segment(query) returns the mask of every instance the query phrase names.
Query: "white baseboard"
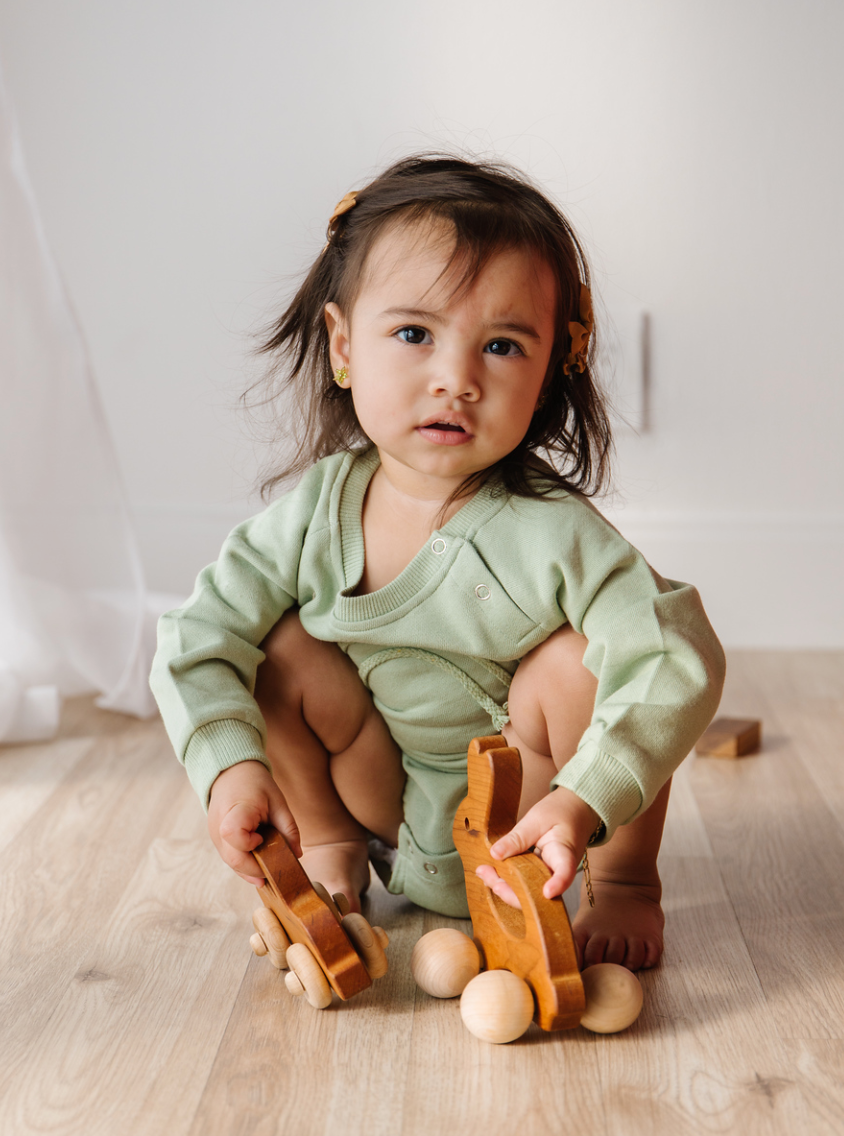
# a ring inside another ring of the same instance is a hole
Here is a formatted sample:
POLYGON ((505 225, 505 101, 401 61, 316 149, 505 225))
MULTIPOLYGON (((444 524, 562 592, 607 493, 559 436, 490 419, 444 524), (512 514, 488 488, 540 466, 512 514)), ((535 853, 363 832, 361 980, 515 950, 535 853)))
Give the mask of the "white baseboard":
MULTIPOLYGON (((844 513, 656 512, 605 509, 606 514, 663 576, 693 582, 698 588, 715 629, 727 647, 844 649, 844 513)), ((148 505, 134 510, 149 588, 187 595, 200 568, 215 559, 226 534, 250 512, 236 507, 148 505)))

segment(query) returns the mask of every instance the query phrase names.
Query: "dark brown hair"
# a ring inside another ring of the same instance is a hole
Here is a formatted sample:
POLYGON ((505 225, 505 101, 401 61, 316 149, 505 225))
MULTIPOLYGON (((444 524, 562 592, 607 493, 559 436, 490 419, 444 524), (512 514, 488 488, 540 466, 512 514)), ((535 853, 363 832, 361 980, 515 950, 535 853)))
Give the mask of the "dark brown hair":
POLYGON ((566 375, 562 364, 571 348, 568 324, 579 319, 581 284, 589 285, 589 270, 581 245, 563 214, 521 174, 504 164, 464 160, 449 155, 422 154, 400 160, 357 193, 356 205, 331 224, 327 243, 288 307, 263 336, 256 351, 272 360, 267 372, 243 397, 247 405, 276 405, 276 397, 287 388, 296 396, 293 415, 287 399, 276 411, 276 426, 296 443, 294 456, 268 476, 261 487, 265 498, 278 483, 303 472, 322 457, 365 445, 368 440, 359 425, 350 393, 333 382, 324 307, 333 300, 346 315, 351 313, 373 245, 389 225, 447 222, 453 228, 454 248, 445 272, 458 263, 461 269, 457 290, 470 286, 494 254, 512 248, 529 250, 549 264, 558 283, 557 329, 550 359, 550 380, 523 440, 491 469, 473 476, 453 497, 457 498, 495 471, 505 491, 522 496, 540 496, 556 488, 572 489, 589 496, 600 491, 608 477, 612 437, 604 398, 593 378, 594 334, 584 372, 566 375))

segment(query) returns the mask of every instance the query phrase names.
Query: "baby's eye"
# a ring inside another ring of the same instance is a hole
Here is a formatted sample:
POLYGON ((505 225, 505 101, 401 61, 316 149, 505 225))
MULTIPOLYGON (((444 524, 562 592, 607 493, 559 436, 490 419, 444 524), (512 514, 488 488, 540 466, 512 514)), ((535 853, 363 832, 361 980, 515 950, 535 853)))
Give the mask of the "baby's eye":
POLYGON ((397 330, 396 335, 403 341, 412 345, 423 345, 430 341, 429 333, 421 327, 409 326, 397 330))
POLYGON ((522 353, 517 344, 507 339, 496 339, 487 344, 485 351, 492 354, 500 356, 512 356, 522 353))

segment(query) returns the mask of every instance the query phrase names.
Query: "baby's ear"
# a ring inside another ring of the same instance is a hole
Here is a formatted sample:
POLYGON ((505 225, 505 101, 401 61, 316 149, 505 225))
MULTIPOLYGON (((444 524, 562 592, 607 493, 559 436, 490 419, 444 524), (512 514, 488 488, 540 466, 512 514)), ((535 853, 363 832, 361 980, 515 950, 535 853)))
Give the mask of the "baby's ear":
POLYGON ((330 302, 325 305, 324 313, 329 339, 329 347, 332 366, 336 368, 349 365, 349 342, 347 321, 338 305, 334 302, 330 302))

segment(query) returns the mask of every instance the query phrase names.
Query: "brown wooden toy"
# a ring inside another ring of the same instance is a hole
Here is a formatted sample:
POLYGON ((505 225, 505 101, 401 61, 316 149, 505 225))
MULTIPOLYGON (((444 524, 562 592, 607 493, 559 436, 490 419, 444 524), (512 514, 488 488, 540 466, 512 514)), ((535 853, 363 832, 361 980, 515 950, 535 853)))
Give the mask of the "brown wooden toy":
POLYGON ((568 916, 562 899, 546 900, 541 891, 551 872, 536 853, 527 853, 500 861, 492 859, 489 848, 515 825, 522 779, 520 754, 500 736, 472 740, 468 753, 468 794, 457 810, 452 833, 463 864, 475 946, 458 930, 440 929, 422 937, 414 950, 412 970, 421 988, 438 997, 452 997, 461 991, 461 1014, 468 1029, 482 1040, 501 1043, 517 1039, 535 1019, 543 1030, 567 1029, 582 1024, 597 1032, 616 1032, 632 1024, 642 1007, 641 988, 634 974, 612 964, 600 964, 580 974, 568 916), (521 911, 502 902, 475 873, 479 865, 490 865, 511 885, 521 904, 521 911), (485 967, 485 972, 472 977, 476 966, 485 967))
POLYGON ((452 834, 463 864, 474 939, 486 970, 506 969, 526 981, 536 1001, 536 1020, 544 1031, 577 1027, 585 1009, 585 996, 567 912, 561 899, 547 900, 541 891, 551 872, 536 853, 529 853, 494 861, 488 849, 515 826, 521 790, 521 760, 517 749, 509 748, 501 735, 473 740, 468 751, 468 795, 457 810, 452 834), (512 888, 521 904, 521 912, 500 900, 475 873, 479 865, 491 865, 512 888))
POLYGON ((305 994, 312 1006, 323 1009, 331 1003, 333 990, 344 1001, 370 986, 372 981, 387 972, 387 961, 384 949, 389 941, 381 927, 371 927, 362 915, 350 912, 344 895, 329 896, 325 888, 316 881, 312 884, 281 833, 270 826, 263 826, 260 831, 264 839, 254 854, 267 882, 258 892, 264 905, 252 915, 256 932, 250 941, 256 955, 267 954, 278 969, 290 968, 284 982, 293 995, 305 994))
POLYGON ((761 743, 761 722, 757 720, 719 718, 711 724, 698 741, 695 748, 698 755, 725 758, 736 758, 758 751, 761 743))

